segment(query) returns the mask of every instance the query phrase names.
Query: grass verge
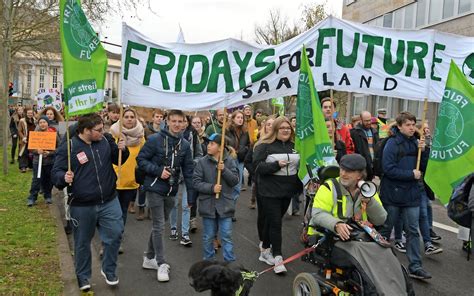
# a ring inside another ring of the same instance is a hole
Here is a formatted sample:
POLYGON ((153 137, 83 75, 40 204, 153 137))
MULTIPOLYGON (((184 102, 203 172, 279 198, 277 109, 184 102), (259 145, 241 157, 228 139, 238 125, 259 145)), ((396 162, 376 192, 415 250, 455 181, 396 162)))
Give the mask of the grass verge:
MULTIPOLYGON (((57 244, 56 221, 50 214, 50 212, 41 195, 39 196, 36 207, 28 208, 26 202, 31 184, 32 172, 20 173, 18 169, 18 164, 9 164, 9 172, 7 176, 0 172, 0 295, 62 295, 63 285, 61 279, 57 244)), ((0 156, 2 151, 0 148, 0 156)))

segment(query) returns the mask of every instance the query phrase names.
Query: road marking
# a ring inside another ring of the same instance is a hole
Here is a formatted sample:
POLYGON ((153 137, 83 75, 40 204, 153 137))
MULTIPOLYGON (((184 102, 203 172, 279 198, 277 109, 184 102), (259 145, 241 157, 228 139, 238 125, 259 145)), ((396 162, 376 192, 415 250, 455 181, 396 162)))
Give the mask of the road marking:
POLYGON ((457 234, 458 232, 458 228, 457 228, 447 225, 433 221, 433 226, 434 226, 441 229, 452 232, 453 233, 457 234))

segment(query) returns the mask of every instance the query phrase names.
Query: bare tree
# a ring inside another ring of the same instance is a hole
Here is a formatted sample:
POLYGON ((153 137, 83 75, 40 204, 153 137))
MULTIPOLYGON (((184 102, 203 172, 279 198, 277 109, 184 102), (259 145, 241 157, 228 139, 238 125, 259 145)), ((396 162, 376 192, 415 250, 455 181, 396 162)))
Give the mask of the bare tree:
MULTIPOLYGON (((8 109, 8 94, 7 86, 12 77, 12 63, 16 53, 25 52, 40 59, 47 57, 50 52, 60 53, 59 40, 59 0, 0 0, 0 96, 0 116, 3 120, 0 124, 0 136, 2 140, 3 154, 3 171, 6 175, 8 171, 8 155, 7 151, 9 118, 8 109)), ((150 9, 150 0, 112 0, 108 1, 82 0, 82 7, 91 22, 100 24, 104 22, 107 16, 132 12, 136 12, 139 6, 146 3, 150 9)))
POLYGON ((326 14, 325 8, 326 2, 323 4, 307 4, 303 6, 301 20, 303 23, 303 30, 308 30, 315 26, 318 23, 327 17, 327 12, 326 14))

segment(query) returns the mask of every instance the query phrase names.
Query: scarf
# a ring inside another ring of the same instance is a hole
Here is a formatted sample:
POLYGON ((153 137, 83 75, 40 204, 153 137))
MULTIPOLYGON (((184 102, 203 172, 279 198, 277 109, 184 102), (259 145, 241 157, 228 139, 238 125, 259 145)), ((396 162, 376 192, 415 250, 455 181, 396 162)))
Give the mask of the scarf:
MULTIPOLYGON (((132 147, 137 146, 140 144, 141 140, 144 136, 144 129, 142 125, 138 120, 134 128, 128 129, 124 126, 122 128, 122 135, 125 140, 125 145, 128 147, 132 147)), ((120 120, 119 120, 110 127, 110 131, 112 135, 116 138, 118 138, 119 134, 120 124, 120 120)))

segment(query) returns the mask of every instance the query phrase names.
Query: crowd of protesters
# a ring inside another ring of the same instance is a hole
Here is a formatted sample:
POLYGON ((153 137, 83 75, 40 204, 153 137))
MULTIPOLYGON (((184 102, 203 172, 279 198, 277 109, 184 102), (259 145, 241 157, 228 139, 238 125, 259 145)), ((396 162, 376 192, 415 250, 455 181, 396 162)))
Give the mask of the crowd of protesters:
MULTIPOLYGON (((216 253, 221 244, 225 261, 236 261, 232 232, 237 200, 248 186, 250 191, 249 209, 257 208, 256 227, 260 243, 259 260, 275 267, 275 273, 286 273, 282 248, 282 218, 292 203, 290 214, 299 215, 299 204, 304 185, 298 177, 300 157, 295 148, 296 118, 265 114, 260 108, 254 111, 249 104, 228 114, 221 109, 202 117, 193 112, 186 114, 178 110, 154 110, 148 123, 132 108, 125 108, 120 119, 120 105, 110 103, 104 111, 80 117, 71 130, 69 168, 67 140, 54 151, 28 150, 29 131, 56 132, 59 144, 60 138, 58 126, 65 118, 51 106, 36 114, 32 108, 20 106, 11 109, 10 126, 12 141, 11 164, 17 159, 21 173, 33 170, 32 185, 26 205, 34 207, 40 190, 48 204, 52 203, 51 194, 53 184, 59 189, 66 188, 70 217, 73 225, 76 274, 81 291, 90 289, 91 265, 90 245, 95 229, 99 231, 102 243, 102 273, 108 285, 117 285, 119 281, 116 271, 118 255, 123 238, 128 214, 137 212, 137 221, 151 216, 152 225, 142 265, 144 269, 156 270, 158 281, 170 281, 171 264, 166 258, 163 240, 166 236, 186 247, 192 246, 190 233, 195 232, 199 224, 196 216, 202 217, 203 259, 216 260, 216 253), (41 178, 37 178, 39 154, 43 157, 41 178), (164 230, 169 219, 169 234, 164 230), (177 227, 180 218, 181 230, 177 227)), ((336 103, 328 98, 322 98, 321 107, 337 161, 349 154, 360 154, 365 160, 364 179, 369 180, 381 179, 380 198, 387 215, 382 234, 388 238, 392 237, 397 250, 408 255, 410 276, 424 280, 432 276, 422 268, 419 244, 419 229, 423 238, 425 255, 439 254, 443 250, 432 243, 442 239, 433 231, 431 205, 434 195, 426 184, 421 186, 431 142, 429 126, 416 126, 416 117, 407 112, 401 112, 392 123, 386 118, 386 109, 377 109, 378 117, 365 110, 346 124, 335 116, 336 103), (382 172, 375 166, 381 146, 383 150, 382 172), (418 148, 423 150, 420 170, 415 168, 418 148)))

